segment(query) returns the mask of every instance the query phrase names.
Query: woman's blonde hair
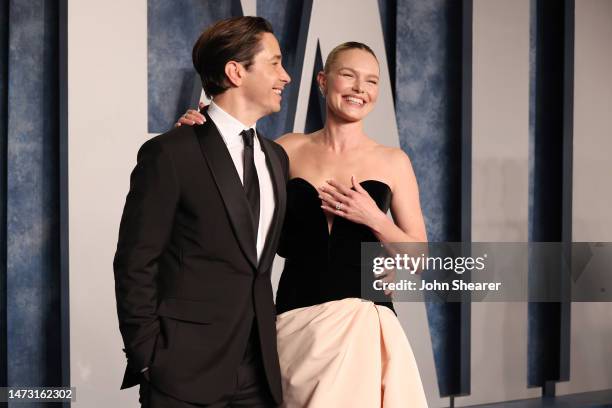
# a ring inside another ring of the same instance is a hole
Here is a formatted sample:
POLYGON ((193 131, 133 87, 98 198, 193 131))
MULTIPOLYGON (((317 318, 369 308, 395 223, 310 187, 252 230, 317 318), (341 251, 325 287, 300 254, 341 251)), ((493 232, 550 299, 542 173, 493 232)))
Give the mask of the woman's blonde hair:
POLYGON ((351 41, 343 43, 337 46, 331 51, 327 57, 324 67, 324 72, 325 74, 329 73, 331 66, 335 63, 339 56, 342 52, 354 49, 359 49, 365 51, 369 53, 378 61, 377 57, 373 50, 367 45, 363 43, 351 41))

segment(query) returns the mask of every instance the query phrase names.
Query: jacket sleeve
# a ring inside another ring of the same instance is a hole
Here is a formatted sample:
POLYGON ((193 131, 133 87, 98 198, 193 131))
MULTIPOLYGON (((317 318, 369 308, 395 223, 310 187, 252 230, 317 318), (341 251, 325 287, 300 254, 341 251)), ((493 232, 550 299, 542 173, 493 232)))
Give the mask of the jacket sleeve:
POLYGON ((119 236, 114 262, 115 289, 120 330, 122 335, 128 360, 128 370, 139 372, 151 362, 160 327, 157 315, 158 296, 157 279, 157 268, 158 260, 169 241, 179 194, 179 187, 175 170, 170 156, 163 151, 158 140, 153 139, 142 146, 138 154, 137 164, 131 175, 129 192, 127 196, 120 225, 119 236))

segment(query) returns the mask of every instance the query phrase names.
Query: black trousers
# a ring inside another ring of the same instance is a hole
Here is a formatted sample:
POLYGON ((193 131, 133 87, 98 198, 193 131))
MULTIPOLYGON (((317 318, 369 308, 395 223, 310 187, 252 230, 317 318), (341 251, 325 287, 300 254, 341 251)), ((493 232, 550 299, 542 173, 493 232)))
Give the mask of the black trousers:
POLYGON ((220 400, 213 403, 203 405, 190 403, 175 399, 159 390, 143 378, 140 387, 140 398, 141 408, 247 408, 272 408, 277 407, 270 393, 263 366, 257 332, 256 323, 254 323, 243 359, 236 372, 236 388, 232 394, 223 396, 220 400))

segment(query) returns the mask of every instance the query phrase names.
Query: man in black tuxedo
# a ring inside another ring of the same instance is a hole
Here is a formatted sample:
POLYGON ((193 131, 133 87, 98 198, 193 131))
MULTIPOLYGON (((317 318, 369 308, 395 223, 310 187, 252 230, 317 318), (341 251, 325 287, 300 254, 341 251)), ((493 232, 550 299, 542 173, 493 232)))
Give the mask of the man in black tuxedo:
POLYGON ((183 126, 151 139, 140 148, 123 214, 114 264, 118 316, 128 361, 122 388, 139 385, 142 407, 271 407, 281 403, 282 397, 276 341, 275 315, 270 274, 285 211, 285 187, 288 176, 288 157, 280 146, 262 136, 255 125, 259 118, 280 110, 281 92, 290 79, 282 66, 280 49, 269 22, 259 17, 240 17, 220 21, 202 34, 193 48, 193 61, 206 93, 213 98, 204 125, 192 127, 183 126))

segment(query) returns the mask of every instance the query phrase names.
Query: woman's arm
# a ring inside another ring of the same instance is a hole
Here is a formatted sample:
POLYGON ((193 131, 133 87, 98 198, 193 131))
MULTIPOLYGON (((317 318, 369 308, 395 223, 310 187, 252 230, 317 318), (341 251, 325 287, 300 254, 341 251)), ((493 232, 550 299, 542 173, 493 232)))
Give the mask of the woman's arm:
POLYGON ((378 220, 371 227, 372 231, 382 243, 394 242, 427 242, 427 237, 426 230, 420 204, 418 185, 409 157, 400 149, 393 149, 391 162, 394 179, 392 190, 393 192, 391 206, 391 213, 393 217, 393 221, 386 216, 378 220))

